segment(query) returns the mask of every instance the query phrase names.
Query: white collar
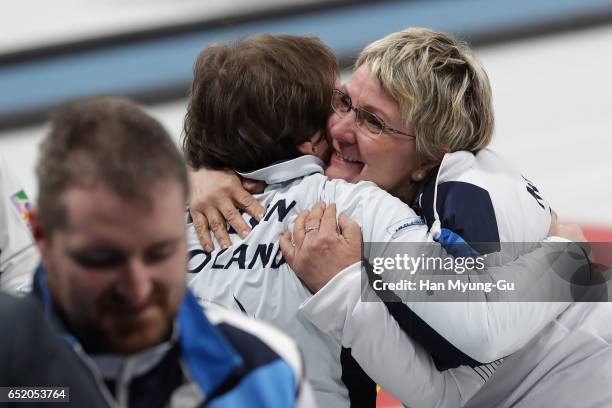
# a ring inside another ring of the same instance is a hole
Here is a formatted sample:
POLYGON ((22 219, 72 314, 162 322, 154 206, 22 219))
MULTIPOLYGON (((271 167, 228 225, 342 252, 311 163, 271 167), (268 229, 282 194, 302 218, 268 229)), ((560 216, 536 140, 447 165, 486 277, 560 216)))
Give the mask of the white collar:
POLYGON ((137 377, 147 372, 161 361, 178 340, 178 330, 176 322, 173 328, 173 332, 170 339, 153 347, 138 353, 126 356, 113 354, 93 354, 89 355, 99 370, 101 375, 105 379, 117 380, 121 377, 126 377, 132 378, 137 377))
POLYGON ((325 166, 324 162, 315 156, 309 155, 305 155, 294 159, 276 163, 255 171, 246 173, 239 173, 242 177, 251 179, 264 181, 268 185, 284 182, 316 173, 324 173, 325 166))

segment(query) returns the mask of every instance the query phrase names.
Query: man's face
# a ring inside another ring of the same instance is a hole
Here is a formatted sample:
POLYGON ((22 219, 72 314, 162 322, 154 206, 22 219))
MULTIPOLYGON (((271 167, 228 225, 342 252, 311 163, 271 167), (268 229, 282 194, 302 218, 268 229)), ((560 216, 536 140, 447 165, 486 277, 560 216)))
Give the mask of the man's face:
POLYGON ((39 242, 53 301, 69 331, 79 339, 86 351, 93 353, 114 353, 127 354, 141 351, 161 343, 171 332, 173 321, 186 289, 186 246, 183 192, 179 182, 168 181, 159 183, 152 188, 149 201, 123 199, 103 185, 70 188, 60 197, 66 209, 67 225, 52 232, 52 237, 43 237, 39 242))
MULTIPOLYGON (((413 138, 395 134, 383 133, 375 137, 355 124, 355 112, 350 111, 343 116, 333 113, 328 122, 330 141, 333 153, 326 175, 331 178, 340 178, 352 182, 365 180, 374 182, 380 187, 398 197, 403 198, 409 190, 412 182, 411 175, 418 166, 415 143, 413 138)), ((355 71, 346 86, 339 88, 351 98, 352 105, 360 107, 376 115, 384 121, 386 125, 413 135, 415 129, 403 125, 398 105, 389 94, 385 91, 377 80, 371 77, 368 64, 364 64, 355 71)))

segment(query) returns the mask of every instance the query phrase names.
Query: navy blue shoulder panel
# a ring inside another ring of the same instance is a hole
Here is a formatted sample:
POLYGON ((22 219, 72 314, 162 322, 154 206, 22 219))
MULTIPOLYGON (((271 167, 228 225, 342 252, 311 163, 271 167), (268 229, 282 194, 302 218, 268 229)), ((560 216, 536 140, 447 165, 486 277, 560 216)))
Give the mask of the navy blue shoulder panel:
POLYGON ((376 384, 365 372, 351 354, 351 349, 342 347, 340 355, 341 368, 342 370, 341 379, 348 391, 350 404, 350 408, 372 407, 376 407, 376 399, 377 395, 376 384))
MULTIPOLYGON (((478 252, 482 254, 495 252, 500 250, 500 241, 497 220, 491 199, 488 191, 471 183, 455 181, 441 183, 438 187, 436 208, 440 219, 442 228, 447 229, 458 235, 478 252)), ((426 185, 421 198, 421 210, 430 228, 434 220, 433 209, 435 178, 432 178, 433 182, 426 185)))
POLYGON ((385 302, 385 305, 402 330, 431 354, 435 365, 438 370, 442 371, 457 367, 461 365, 467 365, 473 367, 483 364, 473 359, 458 349, 423 320, 407 306, 399 301, 396 302, 385 302))
POLYGON ((241 329, 226 323, 218 323, 216 327, 242 358, 242 365, 235 369, 225 381, 217 388, 213 392, 207 399, 207 403, 224 394, 232 389, 244 378, 256 369, 271 363, 281 358, 278 354, 256 336, 241 329))
POLYGON ((216 326, 226 339, 242 357, 243 361, 243 366, 250 371, 279 359, 282 358, 265 343, 256 336, 235 326, 225 323, 219 323, 216 326))

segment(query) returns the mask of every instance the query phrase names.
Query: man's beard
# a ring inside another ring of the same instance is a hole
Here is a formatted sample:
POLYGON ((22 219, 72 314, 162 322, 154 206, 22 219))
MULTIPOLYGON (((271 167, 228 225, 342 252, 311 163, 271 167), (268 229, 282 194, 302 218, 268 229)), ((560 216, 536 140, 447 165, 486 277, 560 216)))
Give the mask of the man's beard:
POLYGON ((94 316, 73 326, 68 329, 77 337, 85 351, 90 354, 131 354, 140 352, 155 346, 170 338, 175 317, 181 299, 172 299, 168 290, 155 286, 146 302, 138 310, 145 310, 145 315, 138 313, 129 307, 129 303, 111 289, 100 296, 94 304, 94 316))

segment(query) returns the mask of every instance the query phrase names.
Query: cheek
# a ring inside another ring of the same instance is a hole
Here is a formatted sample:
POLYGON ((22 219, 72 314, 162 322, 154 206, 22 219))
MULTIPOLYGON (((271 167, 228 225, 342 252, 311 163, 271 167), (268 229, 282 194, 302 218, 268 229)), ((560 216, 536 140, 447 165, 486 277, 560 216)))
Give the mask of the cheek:
POLYGON ((413 168, 416 164, 416 155, 414 143, 408 140, 401 140, 391 139, 392 136, 386 137, 382 140, 377 140, 362 138, 361 137, 358 144, 361 152, 364 157, 369 157, 376 158, 379 162, 392 167, 413 168))
POLYGON ((327 128, 328 134, 331 134, 331 130, 335 124, 337 115, 336 114, 332 112, 329 117, 327 121, 327 128))
POLYGON ((356 139, 356 147, 362 160, 365 162, 367 168, 371 170, 380 169, 384 169, 390 167, 391 163, 395 160, 399 153, 392 145, 383 141, 373 139, 363 136, 358 136, 356 139))
POLYGON ((366 140, 360 140, 358 144, 361 156, 366 163, 363 174, 363 178, 375 182, 386 189, 393 188, 393 186, 403 183, 410 183, 409 176, 413 168, 416 167, 416 155, 413 144, 409 141, 397 141, 393 140, 388 142, 376 140, 368 139, 366 140))
POLYGON ((174 294, 174 296, 181 296, 186 287, 187 276, 186 273, 187 267, 185 255, 186 249, 182 252, 178 252, 157 266, 153 272, 154 280, 168 292, 174 294))
POLYGON ((334 139, 341 137, 342 131, 342 124, 340 123, 342 119, 336 114, 332 113, 327 123, 328 124, 327 128, 327 132, 329 137, 329 141, 330 145, 334 139))
POLYGON ((92 311, 95 307, 96 303, 105 292, 114 284, 116 273, 112 271, 108 271, 100 272, 80 269, 79 271, 71 274, 69 280, 65 283, 70 292, 68 294, 73 300, 73 305, 81 309, 79 313, 88 311, 92 311))
POLYGON ((66 262, 63 269, 56 269, 61 273, 48 273, 49 286, 55 303, 60 308, 70 321, 76 324, 89 321, 95 317, 96 311, 96 303, 108 287, 112 285, 113 280, 113 276, 112 272, 94 272, 71 266, 70 262, 66 262))
POLYGON ((326 163, 328 163, 330 158, 331 150, 331 149, 328 142, 326 138, 322 138, 322 139, 317 145, 317 157, 319 158, 326 163))

